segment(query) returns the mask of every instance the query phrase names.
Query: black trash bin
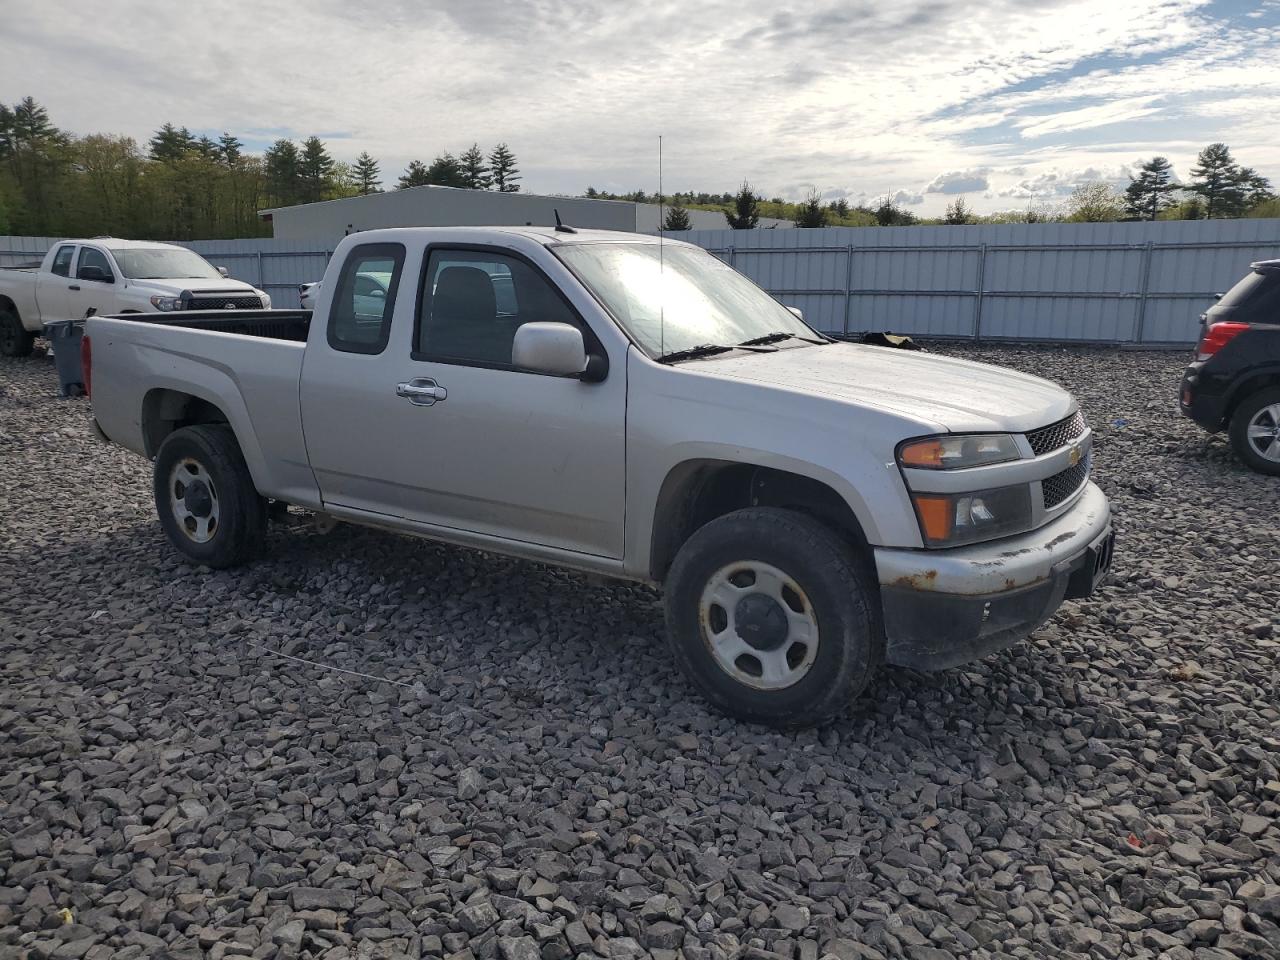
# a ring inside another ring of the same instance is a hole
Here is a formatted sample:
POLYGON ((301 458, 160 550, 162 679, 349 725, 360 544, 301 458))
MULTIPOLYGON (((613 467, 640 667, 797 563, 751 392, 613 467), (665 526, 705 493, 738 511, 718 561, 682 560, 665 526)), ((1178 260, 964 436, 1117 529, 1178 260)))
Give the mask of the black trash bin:
POLYGON ((52 346, 59 381, 60 395, 64 397, 79 396, 85 394, 81 352, 84 325, 83 321, 69 320, 48 321, 43 324, 44 334, 52 346))

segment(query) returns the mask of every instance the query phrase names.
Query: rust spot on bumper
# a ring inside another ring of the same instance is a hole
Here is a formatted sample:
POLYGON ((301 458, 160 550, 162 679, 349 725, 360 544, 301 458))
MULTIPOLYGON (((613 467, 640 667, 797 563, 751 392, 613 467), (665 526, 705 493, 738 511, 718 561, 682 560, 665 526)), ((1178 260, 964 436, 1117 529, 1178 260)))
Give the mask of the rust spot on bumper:
POLYGON ((927 570, 920 573, 902 576, 892 581, 892 586, 907 589, 932 591, 934 589, 938 574, 936 570, 927 570))

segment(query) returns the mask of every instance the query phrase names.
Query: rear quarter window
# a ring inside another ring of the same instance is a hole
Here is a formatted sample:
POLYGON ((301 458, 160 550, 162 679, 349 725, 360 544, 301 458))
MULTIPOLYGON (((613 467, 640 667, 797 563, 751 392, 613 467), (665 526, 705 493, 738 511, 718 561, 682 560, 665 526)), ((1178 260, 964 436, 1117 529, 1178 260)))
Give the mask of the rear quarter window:
POLYGON ((1217 319, 1246 323, 1280 324, 1280 270, 1252 271, 1228 291, 1218 302, 1218 306, 1230 310, 1230 316, 1218 316, 1217 319))

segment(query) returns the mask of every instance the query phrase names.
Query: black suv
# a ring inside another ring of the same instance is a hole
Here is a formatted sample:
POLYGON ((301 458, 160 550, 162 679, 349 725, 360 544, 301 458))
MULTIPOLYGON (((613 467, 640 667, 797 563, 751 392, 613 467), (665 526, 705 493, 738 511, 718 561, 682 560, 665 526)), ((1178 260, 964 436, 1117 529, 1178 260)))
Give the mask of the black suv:
POLYGON ((1243 461, 1256 471, 1280 476, 1280 259, 1252 263, 1250 272, 1201 317, 1203 330, 1195 361, 1186 368, 1180 390, 1181 411, 1211 433, 1228 428, 1232 446, 1243 461))

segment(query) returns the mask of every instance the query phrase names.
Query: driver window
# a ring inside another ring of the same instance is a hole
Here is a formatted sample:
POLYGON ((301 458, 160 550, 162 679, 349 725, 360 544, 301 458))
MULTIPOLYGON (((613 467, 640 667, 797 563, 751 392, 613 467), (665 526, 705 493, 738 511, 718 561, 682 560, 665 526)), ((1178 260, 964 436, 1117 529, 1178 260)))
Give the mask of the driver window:
POLYGON ((576 315, 557 290, 538 270, 519 258, 489 251, 435 250, 429 258, 415 344, 415 356, 426 359, 455 360, 489 366, 510 366, 516 329, 525 323, 541 321, 567 323, 581 327, 576 315))
POLYGON ((70 245, 60 247, 56 254, 50 269, 53 274, 65 277, 69 277, 72 258, 75 247, 70 245))
POLYGON ((77 272, 77 279, 100 282, 113 282, 114 278, 110 265, 103 253, 95 248, 82 247, 78 261, 77 272))

